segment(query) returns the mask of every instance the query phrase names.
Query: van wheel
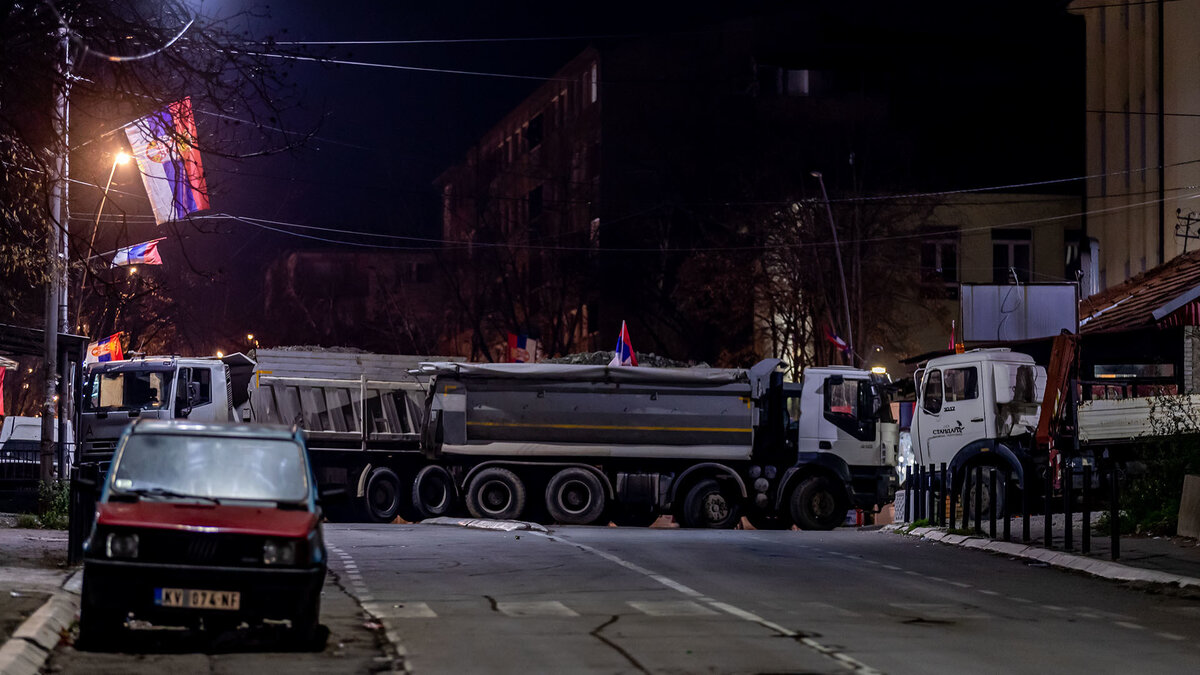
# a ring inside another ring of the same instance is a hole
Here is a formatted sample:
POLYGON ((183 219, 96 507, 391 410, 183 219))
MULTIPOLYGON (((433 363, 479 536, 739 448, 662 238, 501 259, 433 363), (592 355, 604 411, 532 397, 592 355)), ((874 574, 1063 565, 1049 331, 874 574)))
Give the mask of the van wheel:
POLYGON ((546 489, 546 508, 550 516, 558 523, 572 525, 585 525, 593 523, 599 519, 603 513, 606 505, 606 495, 600 480, 590 471, 575 466, 561 470, 551 478, 546 489))
POLYGON ((738 504, 722 490, 720 484, 714 479, 705 479, 695 484, 689 491, 684 501, 684 506, 681 515, 683 527, 695 528, 730 529, 736 526, 740 519, 738 504))
POLYGON ((438 465, 430 465, 421 469, 414 479, 412 491, 412 501, 414 509, 421 519, 438 517, 450 515, 454 508, 457 501, 457 496, 453 480, 448 470, 438 465))
MULTIPOLYGON (((975 520, 975 497, 976 491, 980 491, 981 507, 979 513, 979 520, 982 528, 986 528, 989 521, 989 511, 991 502, 990 485, 990 475, 998 470, 993 467, 985 466, 981 470, 980 483, 976 484, 974 467, 969 467, 964 484, 962 498, 962 510, 965 520, 964 527, 973 527, 975 520)), ((1001 476, 997 475, 996 482, 997 486, 995 511, 998 521, 1004 517, 1005 499, 1005 487, 1001 476)))
MULTIPOLYGON (((117 648, 121 637, 124 618, 121 612, 105 609, 84 600, 81 605, 78 637, 76 641, 77 648, 89 651, 108 651, 117 648)), ((85 592, 84 598, 88 597, 85 592)))
POLYGON ((366 484, 364 497, 367 516, 370 521, 378 523, 387 523, 393 521, 399 512, 400 504, 400 479, 391 469, 380 467, 373 470, 369 476, 366 484))
POLYGON ((833 482, 824 476, 817 476, 804 479, 791 495, 790 508, 792 518, 803 530, 831 530, 844 521, 849 507, 844 493, 835 487, 833 482))
POLYGON ((471 480, 467 490, 466 500, 468 509, 475 518, 509 520, 518 518, 525 510, 526 492, 524 484, 518 476, 511 471, 500 468, 487 468, 482 470, 471 480))

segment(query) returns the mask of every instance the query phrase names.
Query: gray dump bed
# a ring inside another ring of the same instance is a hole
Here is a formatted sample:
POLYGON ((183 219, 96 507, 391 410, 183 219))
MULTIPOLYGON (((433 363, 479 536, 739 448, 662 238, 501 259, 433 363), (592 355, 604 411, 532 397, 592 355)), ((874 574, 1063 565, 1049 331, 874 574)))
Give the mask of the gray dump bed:
POLYGON ((558 364, 489 364, 423 363, 420 372, 436 376, 434 410, 440 415, 443 435, 440 451, 445 454, 480 455, 591 457, 683 457, 733 460, 750 458, 759 412, 755 404, 777 362, 773 360, 750 369, 679 369, 616 367, 558 364))

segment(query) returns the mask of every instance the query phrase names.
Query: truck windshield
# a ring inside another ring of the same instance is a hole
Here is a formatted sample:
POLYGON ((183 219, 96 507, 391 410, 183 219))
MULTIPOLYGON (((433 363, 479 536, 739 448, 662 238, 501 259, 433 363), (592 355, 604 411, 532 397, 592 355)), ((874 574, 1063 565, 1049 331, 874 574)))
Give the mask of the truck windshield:
POLYGON ((297 502, 305 500, 309 495, 308 475, 302 448, 294 441, 271 438, 263 438, 173 434, 131 434, 120 453, 113 471, 113 492, 140 496, 190 497, 209 500, 232 500, 297 502))
POLYGON ((88 375, 83 387, 82 408, 84 412, 95 412, 119 410, 154 410, 163 408, 170 396, 170 388, 172 379, 172 371, 122 371, 118 372, 96 372, 88 375))

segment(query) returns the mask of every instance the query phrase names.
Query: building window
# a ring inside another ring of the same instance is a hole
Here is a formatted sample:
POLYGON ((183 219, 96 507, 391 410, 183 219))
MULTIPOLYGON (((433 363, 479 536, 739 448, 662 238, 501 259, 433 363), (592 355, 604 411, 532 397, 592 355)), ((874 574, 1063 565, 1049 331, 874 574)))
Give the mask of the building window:
POLYGON ((931 232, 921 245, 920 273, 923 297, 932 298, 959 299, 958 240, 958 232, 956 228, 947 228, 942 230, 931 232))
POLYGON ((526 132, 526 138, 528 147, 531 151, 542 143, 544 131, 544 117, 542 113, 539 113, 530 119, 526 132))
POLYGON ((1031 231, 1027 229, 996 229, 992 231, 993 249, 993 284, 1018 283, 1027 283, 1031 281, 1032 266, 1031 241, 1031 231), (1015 272, 1016 278, 1012 278, 1015 272))
POLYGON ((598 66, 594 61, 591 65, 588 76, 589 96, 589 101, 595 103, 598 99, 598 66))

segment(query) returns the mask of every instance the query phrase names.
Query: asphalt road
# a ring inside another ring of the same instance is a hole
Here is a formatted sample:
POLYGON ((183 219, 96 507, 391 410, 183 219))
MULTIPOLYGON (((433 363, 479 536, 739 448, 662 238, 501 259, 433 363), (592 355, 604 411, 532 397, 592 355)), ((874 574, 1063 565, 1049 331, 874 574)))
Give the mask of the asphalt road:
POLYGON ((51 659, 48 670, 62 673, 365 672, 405 668, 417 673, 732 673, 832 673, 1193 672, 1200 657, 1200 601, 1157 594, 981 552, 925 543, 878 531, 841 530, 829 533, 613 528, 553 528, 550 534, 492 531, 429 525, 328 525, 331 571, 321 618, 332 634, 323 652, 277 653, 269 641, 246 640, 215 644, 174 641, 146 634, 115 653, 82 653, 63 645, 51 659))
POLYGON ((1193 672, 1200 655, 1200 601, 1147 593, 1108 582, 979 552, 917 542, 879 531, 789 532, 557 528, 548 535, 430 526, 331 526, 332 563, 367 609, 380 618, 409 668, 418 673, 644 672, 971 673, 1054 672, 1193 672))

